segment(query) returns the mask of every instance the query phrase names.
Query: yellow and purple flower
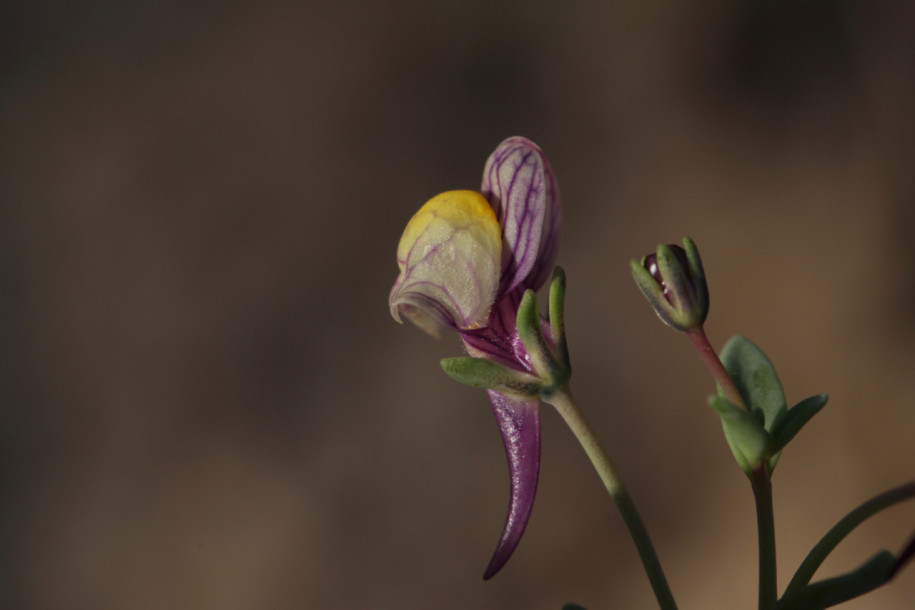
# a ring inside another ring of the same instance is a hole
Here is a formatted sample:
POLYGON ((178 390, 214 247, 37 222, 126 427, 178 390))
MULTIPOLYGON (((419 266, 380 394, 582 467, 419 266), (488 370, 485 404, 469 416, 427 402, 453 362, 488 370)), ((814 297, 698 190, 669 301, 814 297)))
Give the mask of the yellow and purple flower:
MULTIPOLYGON (((561 225, 561 205, 557 184, 549 163, 538 146, 523 137, 512 137, 500 143, 485 164, 481 191, 449 191, 432 198, 411 218, 398 245, 397 256, 400 273, 391 291, 389 302, 393 317, 400 323, 402 315, 436 337, 442 329, 458 332, 470 357, 520 380, 515 386, 486 390, 504 442, 511 481, 509 509, 502 535, 483 578, 489 579, 505 564, 517 545, 529 519, 537 486, 540 456, 539 396, 533 391, 514 391, 512 387, 535 387, 543 371, 522 340, 516 321, 525 291, 539 289, 551 275, 557 254, 561 225)), ((548 323, 541 322, 544 339, 553 345, 557 340, 548 323)))

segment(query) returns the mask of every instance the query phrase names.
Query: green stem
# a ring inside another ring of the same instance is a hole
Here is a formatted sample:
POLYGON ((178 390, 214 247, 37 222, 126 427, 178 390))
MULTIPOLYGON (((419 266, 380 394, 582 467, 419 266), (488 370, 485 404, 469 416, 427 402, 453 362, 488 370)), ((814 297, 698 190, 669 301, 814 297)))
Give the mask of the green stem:
POLYGON ((777 591, 776 552, 771 480, 764 464, 751 472, 751 482, 756 505, 759 554, 759 610, 772 610, 778 600, 777 591))
POLYGON ((646 528, 620 477, 590 425, 577 405, 568 388, 563 388, 544 401, 554 406, 565 421, 585 451, 621 514, 624 521, 636 546, 661 610, 676 610, 677 606, 646 528))
POLYGON ((849 533, 864 521, 878 512, 892 505, 905 500, 915 498, 915 480, 882 493, 863 503, 839 521, 813 548, 799 567, 791 581, 786 589, 785 594, 792 593, 808 584, 815 573, 824 560, 849 533))
POLYGON ((703 361, 724 393, 725 397, 734 405, 746 409, 743 399, 717 354, 707 338, 703 326, 686 331, 688 337, 697 349, 703 361))
MULTIPOLYGON (((758 604, 759 610, 770 610, 775 607, 778 597, 777 588, 776 549, 771 481, 765 462, 749 473, 756 506, 758 538, 759 586, 758 604)), ((737 407, 747 408, 740 393, 708 339, 702 326, 686 331, 688 337, 697 349, 704 363, 715 379, 728 401, 737 407)))

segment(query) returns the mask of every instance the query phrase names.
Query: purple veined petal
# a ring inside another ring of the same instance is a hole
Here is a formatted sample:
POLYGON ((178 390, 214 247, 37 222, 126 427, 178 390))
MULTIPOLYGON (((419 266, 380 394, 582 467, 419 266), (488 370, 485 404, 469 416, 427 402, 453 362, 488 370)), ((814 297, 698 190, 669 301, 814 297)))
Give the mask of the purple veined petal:
POLYGON ((561 208, 557 184, 550 165, 538 146, 525 138, 516 135, 503 141, 490 156, 485 165, 481 190, 495 212, 502 230, 503 240, 501 285, 503 294, 522 284, 526 287, 539 288, 550 273, 558 250, 558 241, 561 224, 561 208))
POLYGON ((550 279, 558 254, 562 223, 561 199, 556 179, 551 167, 545 157, 543 157, 545 181, 546 197, 547 201, 538 256, 524 283, 524 288, 530 288, 536 291, 550 279))
POLYGON ((539 401, 535 399, 516 399, 489 389, 488 394, 503 440, 508 462, 511 483, 508 513, 499 542, 483 577, 487 580, 494 576, 505 564, 514 552, 529 520, 537 488, 540 462, 540 430, 539 401))
POLYGON ((516 327, 516 318, 522 295, 521 289, 505 295, 491 312, 487 327, 474 330, 459 331, 469 356, 493 361, 505 366, 529 373, 533 372, 531 361, 518 335, 516 327))

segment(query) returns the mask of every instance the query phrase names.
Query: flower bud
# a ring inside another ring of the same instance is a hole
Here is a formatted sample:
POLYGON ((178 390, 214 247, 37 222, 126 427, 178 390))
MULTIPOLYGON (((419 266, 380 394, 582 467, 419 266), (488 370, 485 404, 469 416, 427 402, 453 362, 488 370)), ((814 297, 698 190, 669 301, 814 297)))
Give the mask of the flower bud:
POLYGON ((701 327, 707 317, 709 306, 708 290, 699 252, 692 240, 687 237, 683 239, 684 248, 677 245, 659 245, 657 252, 644 257, 641 262, 631 261, 630 266, 633 278, 662 321, 676 330, 685 331, 701 327))

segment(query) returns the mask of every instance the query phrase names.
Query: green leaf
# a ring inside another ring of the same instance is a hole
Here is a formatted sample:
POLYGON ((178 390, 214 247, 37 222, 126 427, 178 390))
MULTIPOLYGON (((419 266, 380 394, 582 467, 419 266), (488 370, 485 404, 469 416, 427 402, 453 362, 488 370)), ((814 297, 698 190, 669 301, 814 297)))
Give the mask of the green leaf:
POLYGON ((905 500, 915 499, 915 480, 904 484, 881 493, 858 506, 833 526, 811 550, 798 568, 785 590, 785 595, 792 594, 807 585, 812 577, 826 558, 844 538, 863 522, 881 511, 905 500))
POLYGON ((763 413, 765 430, 771 432, 775 422, 788 410, 783 389, 772 364, 762 351, 754 344, 744 337, 738 335, 731 338, 724 347, 721 353, 721 359, 729 375, 737 387, 748 408, 755 413, 763 413))
POLYGON ((734 456, 742 470, 749 475, 754 469, 758 468, 761 462, 766 455, 766 450, 770 442, 768 434, 758 419, 749 412, 731 403, 724 397, 713 395, 709 397, 709 404, 720 416, 726 438, 734 456))
POLYGON ((834 606, 872 591, 889 582, 896 559, 890 551, 882 551, 870 559, 857 569, 838 577, 817 582, 806 586, 794 592, 786 593, 776 606, 776 610, 820 610, 834 606))
MULTIPOLYGON (((721 353, 721 360, 748 408, 756 417, 760 418, 765 429, 771 432, 775 424, 787 411, 787 405, 783 389, 773 366, 763 352, 754 344, 743 336, 735 335, 727 342, 721 353)), ((767 464, 769 472, 773 470, 781 454, 775 452, 768 457, 767 464)), ((723 394, 719 386, 719 396, 723 394)))
POLYGON ((795 436, 807 422, 823 408, 828 400, 828 394, 819 394, 807 398, 795 405, 776 421, 771 431, 771 440, 769 452, 775 454, 782 450, 795 436))
POLYGON ((444 358, 440 363, 444 372, 457 381, 473 387, 495 390, 509 394, 525 396, 540 396, 543 384, 537 377, 518 371, 511 370, 496 363, 482 358, 462 357, 444 358))

